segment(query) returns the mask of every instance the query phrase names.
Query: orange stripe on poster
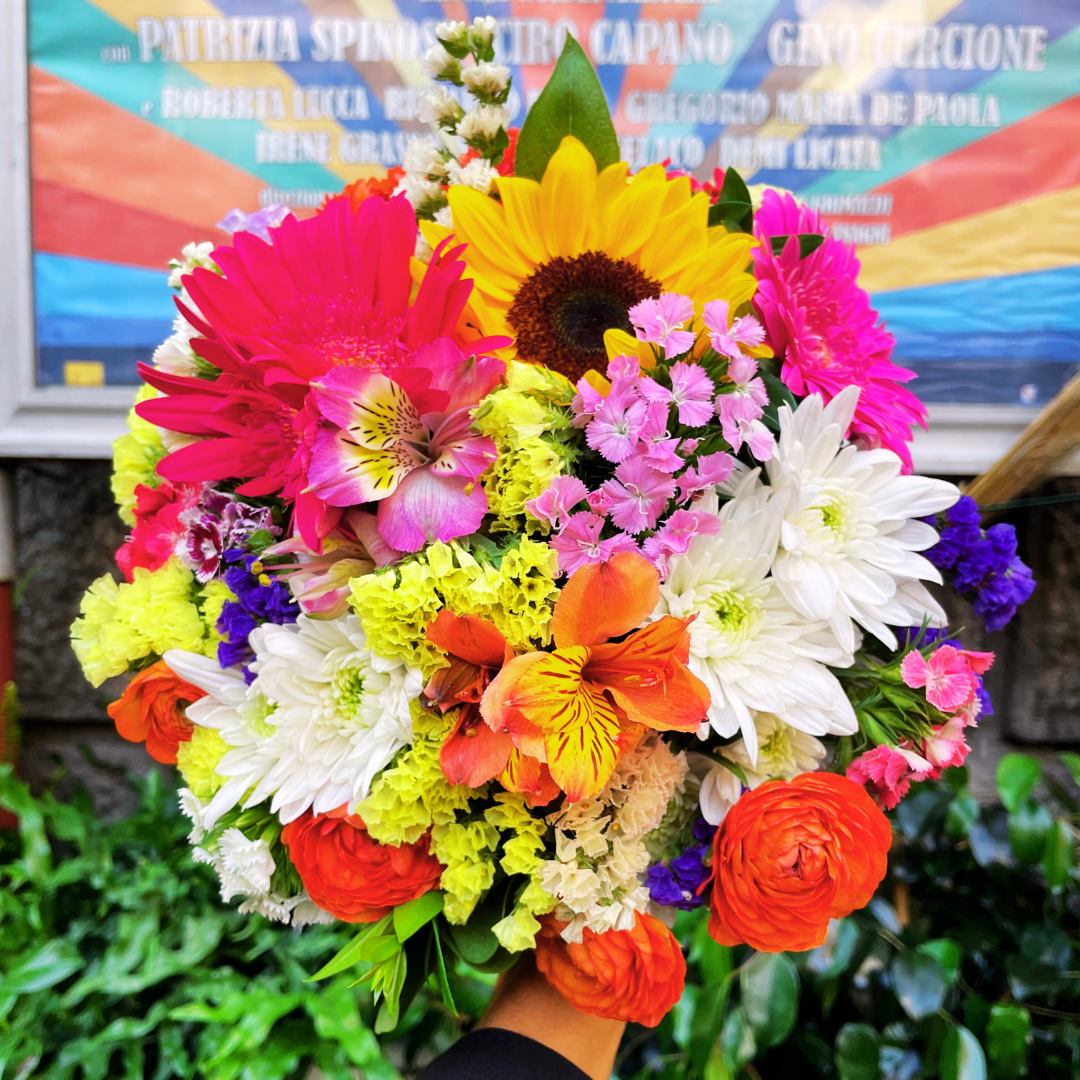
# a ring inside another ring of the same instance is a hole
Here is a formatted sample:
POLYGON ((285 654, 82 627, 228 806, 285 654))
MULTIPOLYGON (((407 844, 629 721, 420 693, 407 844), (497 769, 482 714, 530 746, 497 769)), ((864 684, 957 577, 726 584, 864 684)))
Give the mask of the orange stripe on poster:
POLYGON ((33 177, 158 215, 164 210, 172 220, 186 223, 193 234, 214 235, 213 225, 233 206, 256 210, 259 192, 265 185, 261 180, 139 118, 35 67, 30 68, 31 161, 33 177))
POLYGON ((1023 200, 1080 185, 1080 153, 1074 149, 1080 126, 1080 96, 1076 96, 935 160, 873 191, 893 195, 893 212, 890 222, 893 237, 985 212, 1023 200))
POLYGON ((184 245, 193 240, 212 240, 224 242, 225 238, 217 229, 203 230, 194 234, 192 225, 47 181, 35 179, 32 188, 34 249, 61 255, 120 263, 164 271, 170 258, 177 257, 184 245))

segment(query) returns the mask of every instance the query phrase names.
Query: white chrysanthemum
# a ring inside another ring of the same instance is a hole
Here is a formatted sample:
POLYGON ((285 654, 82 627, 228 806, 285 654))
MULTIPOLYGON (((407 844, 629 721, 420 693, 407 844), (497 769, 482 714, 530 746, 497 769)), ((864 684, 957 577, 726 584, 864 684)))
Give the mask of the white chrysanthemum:
POLYGON ((201 827, 210 831, 224 813, 236 806, 246 793, 251 791, 243 806, 250 807, 263 801, 273 794, 266 779, 282 755, 282 746, 275 737, 275 726, 268 721, 273 709, 255 685, 248 687, 239 668, 222 669, 215 659, 180 650, 168 650, 163 657, 168 667, 180 678, 202 689, 207 695, 187 707, 188 718, 197 725, 215 729, 231 748, 214 768, 226 780, 203 810, 201 827))
MULTIPOLYGON (((827 752, 826 748, 818 739, 786 724, 768 713, 758 713, 755 718, 759 746, 757 762, 752 761, 743 739, 719 749, 718 754, 740 768, 751 791, 767 780, 778 777, 789 779, 802 773, 818 771, 827 752)), ((702 778, 698 801, 702 815, 711 825, 718 825, 743 792, 742 783, 735 772, 708 756, 691 753, 691 768, 702 778)))
POLYGON ((266 783, 274 792, 271 809, 286 824, 310 807, 318 814, 346 805, 351 809, 367 795, 373 778, 412 737, 410 703, 424 688, 420 670, 370 652, 359 618, 351 614, 332 620, 314 620, 302 615, 292 626, 262 625, 248 638, 257 655, 250 669, 258 674, 254 684, 276 708, 272 718, 280 756, 266 783))
MULTIPOLYGON (((672 558, 669 576, 660 588, 661 598, 654 616, 696 617, 690 625, 690 668, 709 688, 712 700, 707 720, 718 734, 727 738, 741 731, 752 760, 757 760, 758 747, 754 715, 764 711, 799 729, 815 735, 852 733, 858 728, 854 712, 838 680, 824 665, 847 667, 853 662, 849 653, 841 649, 824 622, 808 622, 792 608, 769 573, 781 523, 782 510, 754 471, 744 478, 736 494, 720 511, 722 526, 718 536, 697 535, 686 554, 672 558)), ((711 495, 698 504, 705 511, 716 505, 711 495)))
POLYGON ((857 387, 847 387, 826 406, 819 395, 809 395, 793 413, 786 405, 779 410, 781 433, 775 453, 767 468, 775 499, 784 506, 784 519, 772 572, 788 602, 808 620, 827 621, 838 641, 849 652, 856 647, 856 622, 893 649, 898 644, 890 626, 945 625, 945 613, 919 580, 941 581, 939 571, 917 552, 936 544, 937 532, 919 519, 950 507, 959 497, 959 489, 946 481, 902 474, 901 458, 887 449, 861 451, 843 442, 860 395, 857 387))

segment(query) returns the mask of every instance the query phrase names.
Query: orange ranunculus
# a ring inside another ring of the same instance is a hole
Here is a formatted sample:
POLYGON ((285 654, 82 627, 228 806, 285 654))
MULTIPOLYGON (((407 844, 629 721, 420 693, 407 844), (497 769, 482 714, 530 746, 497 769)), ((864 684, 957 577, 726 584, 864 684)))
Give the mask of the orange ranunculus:
POLYGON ((110 704, 107 710, 121 736, 131 742, 145 742, 147 751, 158 762, 176 765, 178 744, 191 740, 193 728, 185 713, 186 706, 205 696, 204 691, 178 678, 163 661, 159 660, 134 676, 119 700, 110 704))
POLYGON ((505 663, 513 659, 514 652, 498 629, 490 622, 474 615, 461 616, 443 609, 426 630, 427 638, 449 655, 449 666, 436 671, 425 688, 424 697, 428 703, 444 712, 457 708, 457 719, 441 746, 440 763, 443 773, 450 782, 476 788, 497 776, 507 790, 526 795, 532 806, 546 805, 560 793, 545 765, 518 750, 509 734, 492 729, 482 719, 479 704, 487 687, 505 663))
POLYGON ((519 750, 547 763, 551 776, 571 801, 596 795, 609 780, 621 753, 639 739, 643 727, 661 730, 696 730, 709 708, 709 689, 687 669, 690 621, 667 616, 636 630, 652 613, 659 597, 659 575, 639 554, 623 553, 602 564, 588 564, 575 571, 561 591, 552 617, 555 651, 530 653, 509 660, 484 694, 480 711, 493 730, 509 733, 519 750))
POLYGON ((867 904, 886 873, 891 837, 891 825, 862 786, 834 773, 804 773, 789 781, 771 781, 742 796, 725 818, 715 838, 709 933, 724 946, 745 943, 763 952, 802 951, 822 945, 831 919, 844 917, 867 904))
POLYGON ((630 1021, 649 1027, 655 1027, 679 999, 684 987, 686 964, 677 940, 659 919, 644 913, 637 913, 634 928, 630 930, 610 930, 600 934, 584 929, 581 943, 567 943, 559 934, 565 924, 550 916, 545 917, 537 937, 536 964, 549 982, 578 1010, 610 1019, 630 1021))
POLYGON ((383 845, 371 838, 359 816, 314 815, 308 812, 285 826, 281 838, 310 897, 317 905, 344 922, 365 923, 378 921, 395 907, 418 897, 438 886, 443 867, 429 851, 427 834, 416 844, 383 845))

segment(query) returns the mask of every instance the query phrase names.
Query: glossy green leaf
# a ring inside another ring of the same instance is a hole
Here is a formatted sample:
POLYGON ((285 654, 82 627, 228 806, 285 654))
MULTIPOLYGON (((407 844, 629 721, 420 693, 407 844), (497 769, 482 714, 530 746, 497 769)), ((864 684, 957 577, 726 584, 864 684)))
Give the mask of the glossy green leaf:
POLYGON ((960 840, 967 836, 972 826, 979 822, 980 812, 980 806, 976 799, 966 794, 960 794, 950 804, 946 815, 945 826, 946 833, 951 839, 960 840))
POLYGON ((399 942, 403 943, 437 916, 443 910, 444 896, 442 890, 432 890, 417 898, 394 908, 392 914, 394 931, 399 942))
POLYGON ((834 1059, 841 1080, 877 1080, 880 1061, 880 1037, 875 1029, 865 1024, 855 1023, 846 1023, 837 1034, 834 1049, 834 1059))
POLYGON ((65 939, 53 939, 31 954, 16 962, 0 980, 0 996, 28 994, 53 987, 84 966, 85 962, 76 947, 65 939))
POLYGON ((1041 861, 1047 884, 1051 889, 1058 890, 1063 889, 1068 883, 1076 861, 1075 842, 1071 826, 1066 820, 1059 818, 1054 820, 1046 837, 1046 842, 1041 861))
POLYGON ((990 1074, 996 1080, 1016 1080, 1027 1073, 1028 1046, 1031 1040, 1031 1015, 1023 1006, 1012 1004, 998 1004, 993 1006, 986 1028, 986 1048, 990 1063, 990 1074))
POLYGON ((1022 802, 1037 785, 1041 777, 1041 767, 1038 761, 1030 756, 1011 753, 1004 755, 998 764, 995 775, 997 789, 1002 802, 1010 813, 1015 813, 1022 802))
MULTIPOLYGON (((799 258, 803 259, 814 252, 824 243, 825 237, 820 234, 797 234, 799 245, 799 258)), ((788 240, 788 235, 770 237, 773 254, 777 256, 781 255, 788 240)))
POLYGON ((955 1026, 949 1031, 942 1048, 939 1067, 940 1080, 986 1080, 987 1074, 986 1061, 981 1045, 973 1033, 963 1026, 955 1026))
POLYGON ((745 1063, 753 1059, 758 1051, 754 1029, 744 1007, 740 1006, 730 1012, 725 1019, 722 1029, 720 1043, 723 1060, 732 1075, 737 1073, 745 1063))
POLYGON ((914 1020, 921 1019, 934 1013, 942 1004, 947 987, 947 981, 941 965, 935 958, 920 952, 905 952, 894 960, 891 971, 894 989, 898 1000, 906 1013, 914 1020))
POLYGON ((699 990, 691 1019, 689 1036, 687 1045, 689 1060, 699 1069, 704 1067, 722 1029, 732 982, 729 977, 719 981, 707 984, 699 990))
POLYGON ((1068 770, 1074 782, 1080 787, 1080 754, 1066 751, 1058 754, 1058 758, 1068 770))
POLYGON ((730 231, 753 232, 753 211, 751 197, 743 179, 734 168, 728 168, 725 173, 725 178, 718 201, 710 207, 708 222, 709 227, 722 225, 730 231))
POLYGON ((830 979, 835 978, 847 970, 854 956, 860 937, 858 926, 852 919, 833 920, 830 925, 828 934, 824 943, 808 954, 805 967, 821 979, 830 979))
POLYGON ((568 34, 560 57, 544 89, 529 111, 520 133, 515 154, 515 175, 538 181, 542 179, 548 163, 565 136, 572 135, 579 139, 593 155, 599 171, 619 160, 618 140, 604 92, 596 73, 580 44, 568 34))
POLYGON ((457 1015, 457 1009, 449 983, 446 965, 437 922, 433 926, 433 947, 436 963, 436 977, 443 1003, 452 1014, 457 1015))
MULTIPOLYGON (((365 954, 365 944, 369 938, 379 938, 390 928, 391 917, 387 916, 377 922, 365 925, 330 961, 309 978, 312 983, 332 976, 350 968, 362 960, 373 960, 378 958, 365 954)), ((367 952, 370 954, 370 945, 367 952)))
POLYGON ((944 938, 924 942, 917 946, 917 952, 933 958, 940 966, 947 984, 952 985, 956 982, 959 975, 962 956, 960 948, 955 942, 944 938))
POLYGON ((1046 844, 1047 837, 1053 821, 1049 811, 1043 806, 1028 798, 1021 801, 1015 812, 1008 816, 1008 837, 1011 849, 1018 860, 1028 865, 1035 865, 1041 860, 1046 844))
POLYGON ((740 982, 743 1008, 754 1033, 757 1046, 763 1050, 780 1044, 790 1032, 797 1016, 800 993, 800 980, 794 962, 785 954, 771 954, 758 952, 742 970, 740 982))

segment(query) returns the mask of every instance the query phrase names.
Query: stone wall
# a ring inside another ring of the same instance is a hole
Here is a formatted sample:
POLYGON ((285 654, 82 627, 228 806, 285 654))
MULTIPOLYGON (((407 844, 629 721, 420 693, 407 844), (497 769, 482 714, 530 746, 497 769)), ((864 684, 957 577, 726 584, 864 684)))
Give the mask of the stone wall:
MULTIPOLYGON (((71 650, 67 634, 85 588, 103 573, 116 572, 112 554, 122 541, 126 529, 117 517, 109 486, 109 465, 103 462, 25 461, 11 464, 15 479, 17 546, 17 676, 24 717, 22 771, 38 788, 60 779, 67 788, 77 779, 89 787, 101 812, 121 815, 131 802, 123 776, 127 769, 142 771, 153 764, 142 748, 118 738, 104 710, 107 703, 120 695, 124 680, 111 680, 97 689, 87 683, 71 650)), ((1022 556, 1033 566, 1039 585, 1034 597, 1007 631, 987 636, 972 612, 961 602, 951 603, 952 625, 965 627, 963 636, 969 647, 994 650, 999 656, 987 682, 997 711, 981 723, 970 761, 976 790, 989 796, 996 760, 1010 748, 1035 752, 1051 763, 1056 749, 1080 744, 1080 502, 1065 502, 1010 513, 1003 518, 1019 526, 1022 556)), ((1063 495, 1080 492, 1080 480, 1060 480, 1036 494, 1063 495)))

